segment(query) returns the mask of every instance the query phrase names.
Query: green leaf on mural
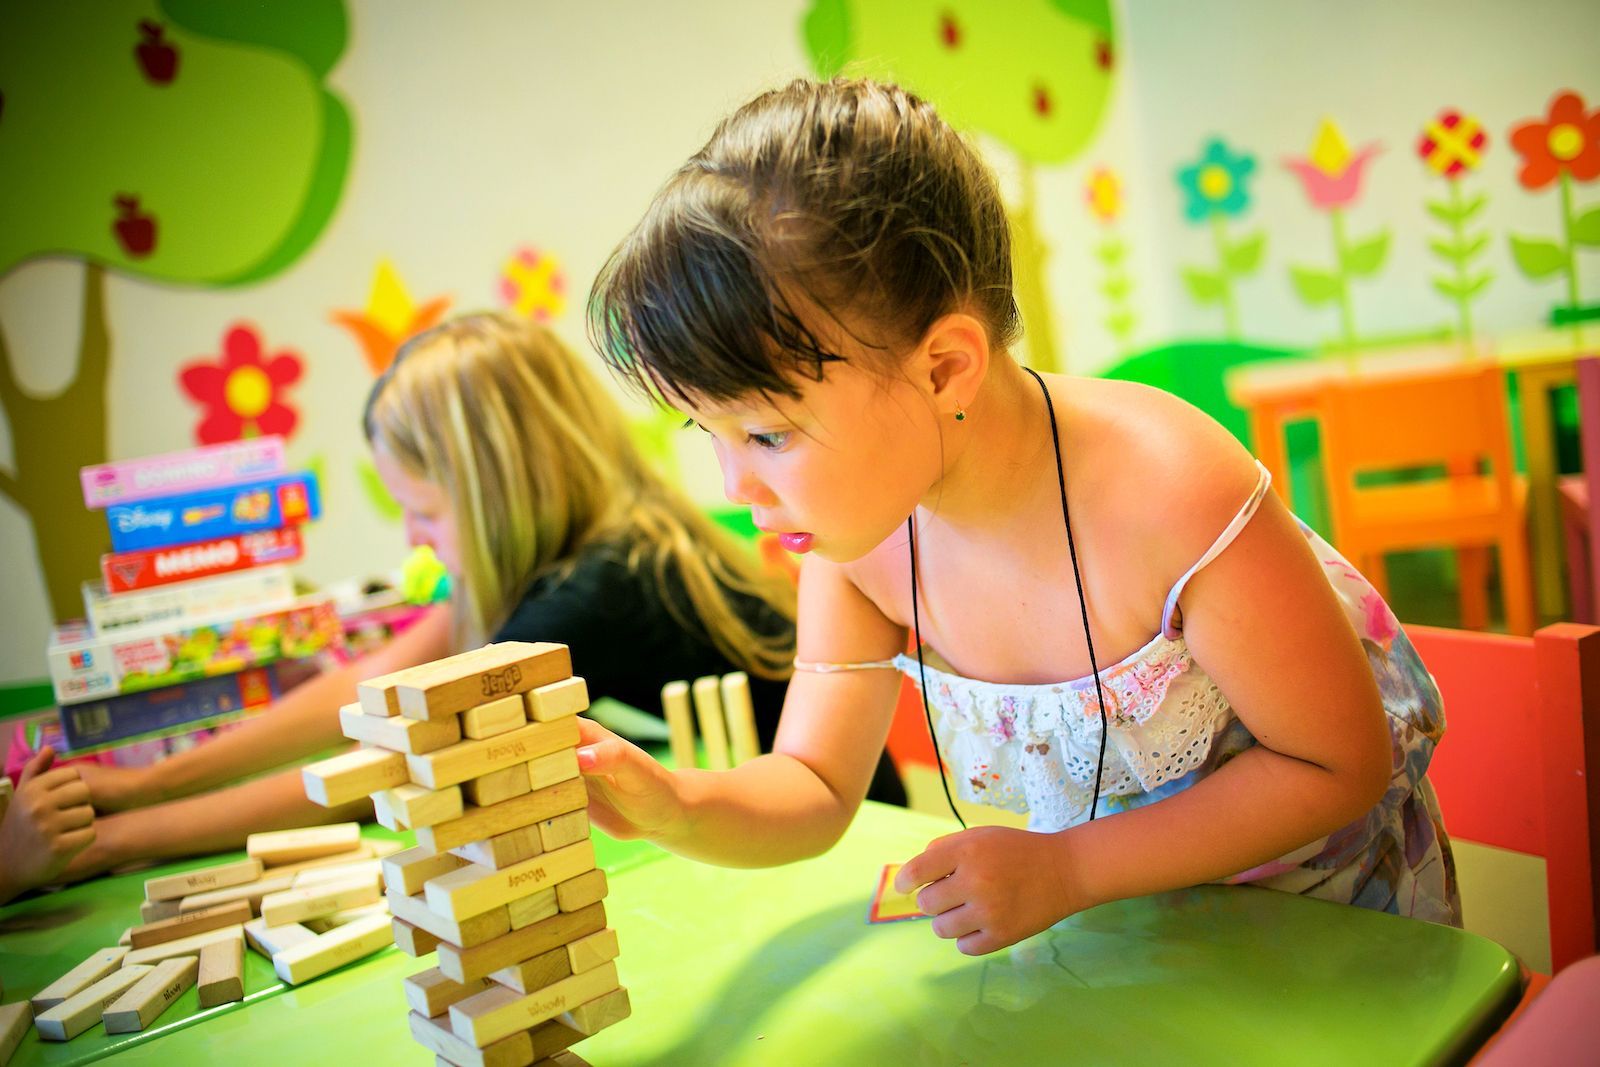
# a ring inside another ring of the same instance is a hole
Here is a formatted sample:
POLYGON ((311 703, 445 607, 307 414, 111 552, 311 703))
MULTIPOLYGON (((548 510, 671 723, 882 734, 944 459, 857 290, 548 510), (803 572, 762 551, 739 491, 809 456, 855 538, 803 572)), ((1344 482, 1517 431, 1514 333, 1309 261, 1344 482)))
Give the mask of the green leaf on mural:
POLYGON ((1380 269, 1387 254, 1389 238, 1389 233, 1384 231, 1368 239, 1356 243, 1342 250, 1342 261, 1346 270, 1353 275, 1362 276, 1374 274, 1380 269))
POLYGON ((1435 254, 1444 259, 1456 262, 1462 258, 1461 249, 1453 239, 1433 238, 1428 241, 1429 246, 1435 254))
POLYGON ((1571 232, 1574 243, 1592 247, 1600 247, 1600 205, 1581 213, 1573 222, 1571 232))
POLYGON ((1219 302, 1226 296, 1226 286, 1224 280, 1216 274, 1196 268, 1182 268, 1182 276, 1192 298, 1196 301, 1203 304, 1219 302))
POLYGON ((1254 272, 1260 266, 1265 246, 1265 233, 1257 232, 1224 249, 1223 254, 1223 263, 1229 272, 1236 275, 1247 275, 1254 272))
POLYGON ((1101 285, 1102 291, 1112 302, 1120 302, 1125 299, 1132 287, 1131 282, 1125 275, 1110 275, 1101 285))
POLYGON ((1117 265, 1123 260, 1126 249, 1124 244, 1117 238, 1108 238, 1097 247, 1097 254, 1102 262, 1109 266, 1117 265))
POLYGON ((1531 279, 1537 280, 1556 274, 1567 266, 1566 252, 1555 242, 1546 239, 1521 237, 1513 234, 1510 238, 1514 260, 1523 273, 1531 279))
POLYGON ((369 500, 382 518, 392 522, 401 520, 403 513, 401 507, 391 496, 379 477, 372 463, 362 460, 357 466, 360 480, 369 500))
POLYGON ((1480 193, 1462 202, 1460 210, 1460 217, 1462 221, 1470 220, 1486 203, 1487 197, 1486 193, 1480 193))
POLYGON ((1458 220, 1455 206, 1447 202, 1425 201, 1425 205, 1431 214, 1440 221, 1452 224, 1458 220))
POLYGON ((1302 300, 1314 306, 1326 303, 1338 298, 1341 290, 1339 277, 1331 272, 1315 268, 1291 265, 1290 270, 1294 287, 1302 300))
POLYGON ((1136 323, 1136 318, 1131 312, 1123 311, 1108 316, 1105 321, 1105 325, 1112 334, 1120 340, 1126 339, 1132 332, 1136 323))
POLYGON ((1451 300, 1460 300, 1465 293, 1465 285, 1455 278, 1444 276, 1433 276, 1432 283, 1437 292, 1451 300))
POLYGON ((1466 296, 1470 297, 1478 295, 1489 285, 1493 278, 1492 272, 1484 271, 1473 278, 1467 285, 1466 296))

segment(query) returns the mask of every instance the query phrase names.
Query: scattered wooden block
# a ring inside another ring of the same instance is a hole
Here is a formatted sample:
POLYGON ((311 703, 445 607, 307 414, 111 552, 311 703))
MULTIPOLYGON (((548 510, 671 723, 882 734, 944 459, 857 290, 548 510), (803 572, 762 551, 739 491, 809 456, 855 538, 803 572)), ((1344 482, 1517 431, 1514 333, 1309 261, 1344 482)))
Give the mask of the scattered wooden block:
POLYGON ((544 852, 536 824, 481 840, 450 848, 451 853, 471 863, 499 870, 528 860, 544 852))
POLYGON ((412 848, 385 858, 382 863, 386 887, 391 894, 397 892, 405 896, 411 896, 421 892, 426 881, 463 866, 466 861, 448 853, 436 853, 420 848, 412 848))
POLYGON ((391 922, 393 938, 396 946, 408 955, 419 958, 433 952, 441 940, 428 931, 399 918, 393 918, 391 922))
POLYGON ((453 716, 432 721, 405 718, 401 716, 383 717, 365 714, 360 705, 348 705, 339 711, 341 730, 345 736, 389 750, 412 754, 424 753, 449 746, 460 741, 462 734, 462 722, 453 716))
POLYGON ((294 875, 286 873, 240 885, 184 897, 180 903, 180 914, 205 909, 234 901, 243 901, 251 907, 253 914, 258 914, 262 899, 267 895, 292 888, 294 875))
POLYGON ((588 800, 586 787, 581 778, 575 778, 487 807, 466 808, 461 818, 416 830, 418 847, 437 853, 474 841, 486 840, 586 806, 588 800))
POLYGON ((618 988, 616 963, 610 962, 585 973, 572 976, 532 993, 524 994, 496 985, 449 1007, 451 1029, 458 1037, 480 1047, 558 1016, 618 988))
POLYGON ((256 951, 269 959, 281 952, 316 938, 318 934, 302 924, 285 924, 277 926, 268 926, 263 919, 255 919, 243 926, 245 936, 256 951))
POLYGON ((351 852, 360 845, 360 827, 357 821, 251 834, 247 836, 246 851, 248 856, 260 860, 270 876, 271 869, 284 865, 351 852))
POLYGON ((195 956, 181 956, 162 961, 103 1010, 102 1016, 107 1034, 141 1032, 197 981, 199 962, 195 956))
MULTIPOLYGON (((618 987, 609 992, 569 1010, 560 1017, 562 1021, 586 1036, 592 1036, 602 1030, 628 1017, 631 1013, 631 1005, 626 988, 618 987)), ((608 963, 604 965, 615 970, 615 963, 608 963)))
POLYGON ((466 867, 435 878, 425 883, 425 895, 430 909, 448 918, 459 921, 553 885, 595 867, 595 853, 592 841, 586 839, 577 843, 500 870, 466 867))
POLYGON ((482 978, 466 983, 458 983, 450 979, 435 967, 410 976, 404 980, 405 995, 408 1003, 413 1010, 429 1018, 438 1016, 447 1010, 449 1006, 488 987, 491 983, 490 979, 482 978))
POLYGON ((514 931, 554 916, 560 912, 554 886, 543 890, 511 901, 506 905, 511 927, 514 931))
POLYGON ((743 671, 723 675, 720 683, 722 704, 728 727, 732 762, 737 765, 760 756, 760 744, 756 725, 748 675, 743 671))
POLYGON ((234 901, 210 908, 183 913, 173 918, 134 928, 130 934, 130 946, 135 949, 142 949, 157 944, 231 925, 241 925, 251 920, 253 912, 247 901, 234 901))
POLYGON ((171 958, 187 955, 196 956, 205 945, 217 942, 243 939, 243 925, 234 925, 196 934, 130 952, 123 960, 124 969, 132 965, 155 964, 171 958))
POLYGON ((198 995, 200 1006, 206 1008, 241 1001, 243 997, 243 942, 229 940, 202 947, 199 960, 198 995))
POLYGON ((357 860, 353 863, 332 865, 305 870, 293 875, 292 888, 300 889, 337 881, 343 881, 366 877, 381 881, 382 875, 381 861, 376 858, 357 860))
POLYGON ((690 704, 688 682, 679 680, 667 683, 662 689, 663 714, 669 729, 670 748, 674 765, 680 769, 697 767, 697 759, 694 726, 690 704))
POLYGON ((537 826, 541 845, 544 851, 551 852, 586 839, 590 836, 590 825, 586 807, 541 821, 537 826))
POLYGON ((0 1005, 0 1067, 8 1063, 27 1031, 33 1019, 33 1011, 30 1001, 19 1001, 9 1004, 0 1005))
POLYGON ((263 898, 260 915, 269 926, 298 922, 377 902, 381 896, 381 872, 374 871, 369 875, 359 875, 273 894, 263 898))
POLYGON ((293 986, 378 951, 390 943, 390 927, 388 916, 374 914, 349 923, 319 936, 313 941, 301 943, 275 954, 273 958, 274 969, 280 978, 293 986))
POLYGON ((572 972, 581 973, 616 958, 619 953, 619 944, 615 929, 608 928, 568 943, 566 947, 572 972))
POLYGON ((534 1060, 530 1036, 527 1032, 514 1034, 480 1049, 458 1038, 447 1025, 442 1025, 415 1012, 409 1012, 408 1019, 412 1035, 417 1042, 450 1064, 460 1067, 528 1067, 534 1060))
POLYGON ((460 922, 452 921, 430 910, 422 896, 404 896, 390 891, 386 898, 393 915, 438 937, 441 943, 438 948, 442 951, 446 945, 466 949, 498 939, 510 931, 509 913, 505 907, 497 908, 460 922))
MULTIPOLYGON (((578 938, 605 928, 606 921, 603 903, 597 903, 578 911, 563 913, 521 929, 507 932, 471 947, 445 941, 438 946, 439 969, 459 983, 490 974, 566 944, 578 938)), ((503 914, 498 911, 488 914, 503 914)))
POLYGON ((119 947, 131 947, 133 927, 128 927, 119 936, 117 943, 119 947))
POLYGON ((548 986, 569 976, 573 973, 567 947, 562 946, 494 972, 489 976, 493 981, 525 994, 548 986))
POLYGON ((325 807, 336 807, 382 789, 388 789, 406 783, 410 777, 406 762, 408 758, 417 758, 379 748, 369 748, 346 753, 302 768, 302 779, 308 799, 325 807))
POLYGON ((720 684, 718 676, 710 675, 695 680, 691 687, 700 734, 704 740, 709 769, 724 770, 731 768, 726 723, 720 697, 720 684))
POLYGON ((160 901, 152 901, 148 900, 141 902, 140 908, 141 922, 145 924, 149 924, 177 916, 180 912, 180 898, 160 901))
MULTIPOLYGON (((483 807, 490 806, 529 792, 531 788, 527 763, 518 763, 513 765, 467 781, 459 787, 464 793, 467 801, 476 806, 483 807)), ((462 812, 458 811, 455 817, 459 817, 462 812)))
POLYGON ((585 679, 576 676, 531 690, 526 697, 529 717, 535 721, 544 722, 576 714, 589 708, 589 700, 585 679))
POLYGON ((386 902, 380 898, 377 902, 338 911, 322 916, 306 920, 302 925, 318 934, 324 933, 369 915, 382 914, 387 920, 390 916, 386 902))
POLYGON ((463 787, 454 785, 441 790, 431 790, 422 786, 409 783, 373 794, 374 803, 383 797, 400 822, 409 828, 428 826, 460 817, 464 809, 463 787))
POLYGON ((32 1011, 37 1014, 45 1012, 99 981, 120 967, 129 950, 125 948, 117 947, 103 949, 89 957, 43 989, 31 999, 32 1011))
POLYGON ((212 890, 233 887, 261 879, 264 865, 255 857, 242 860, 198 869, 179 874, 150 879, 145 882, 146 898, 151 901, 164 901, 177 899, 212 890))
POLYGON ((100 1022, 105 1006, 113 1002, 155 968, 147 965, 136 965, 118 969, 43 1012, 35 1015, 34 1026, 42 1040, 59 1041, 70 1040, 100 1022))
POLYGON ((609 891, 605 871, 597 869, 560 883, 556 887, 559 910, 563 912, 574 912, 580 910, 604 899, 609 891))
POLYGON ((502 642, 405 671, 397 687, 401 715, 428 720, 458 714, 486 701, 522 692, 571 676, 570 653, 566 645, 546 643, 502 642))
POLYGON ((459 718, 460 732, 470 739, 484 739, 508 732, 527 723, 528 717, 522 696, 514 694, 472 707, 462 712, 459 718))
POLYGON ((412 781, 430 788, 439 789, 490 773, 519 762, 526 762, 578 744, 579 734, 576 719, 567 718, 548 723, 532 723, 485 740, 465 741, 430 753, 404 757, 412 781))

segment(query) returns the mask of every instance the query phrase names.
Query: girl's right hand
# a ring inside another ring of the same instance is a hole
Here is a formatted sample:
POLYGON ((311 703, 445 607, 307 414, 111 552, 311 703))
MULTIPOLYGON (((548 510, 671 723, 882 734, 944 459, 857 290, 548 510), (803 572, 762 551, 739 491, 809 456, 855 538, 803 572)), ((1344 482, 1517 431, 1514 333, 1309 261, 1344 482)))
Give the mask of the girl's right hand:
POLYGON ((588 784, 591 823, 612 837, 622 840, 637 838, 658 839, 683 821, 683 804, 672 773, 634 744, 590 720, 579 717, 580 746, 577 750, 578 765, 588 784))
POLYGON ((90 763, 75 765, 83 782, 88 788, 91 803, 96 812, 103 814, 123 811, 148 805, 156 799, 152 795, 151 768, 116 767, 90 763))

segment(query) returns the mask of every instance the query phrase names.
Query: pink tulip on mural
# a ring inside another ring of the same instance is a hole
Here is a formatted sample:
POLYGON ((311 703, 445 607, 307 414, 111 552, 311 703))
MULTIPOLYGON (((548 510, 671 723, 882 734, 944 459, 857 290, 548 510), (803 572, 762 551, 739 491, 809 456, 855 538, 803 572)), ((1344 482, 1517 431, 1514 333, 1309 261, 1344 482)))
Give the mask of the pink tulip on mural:
POLYGON ((1324 119, 1316 136, 1311 153, 1307 158, 1286 157, 1283 161, 1300 179, 1308 197, 1317 209, 1328 210, 1348 204, 1359 195, 1360 185, 1366 166, 1381 149, 1377 143, 1372 143, 1353 153, 1336 123, 1329 119, 1324 119))

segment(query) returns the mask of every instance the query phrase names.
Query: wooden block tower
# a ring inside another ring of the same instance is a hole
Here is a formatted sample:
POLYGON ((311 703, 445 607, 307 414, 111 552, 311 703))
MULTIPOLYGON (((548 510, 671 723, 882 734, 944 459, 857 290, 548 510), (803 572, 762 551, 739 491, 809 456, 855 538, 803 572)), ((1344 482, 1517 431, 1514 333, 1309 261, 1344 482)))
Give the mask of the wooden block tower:
POLYGON ((628 992, 618 983, 616 931, 606 928, 604 872, 597 868, 587 815, 587 792, 576 761, 577 714, 589 705, 584 679, 572 677, 569 649, 563 644, 506 642, 370 680, 358 687, 359 703, 340 712, 346 735, 362 741, 362 749, 304 768, 305 789, 312 800, 331 807, 371 793, 379 819, 392 829, 414 829, 418 845, 381 861, 396 945, 415 957, 437 952, 437 965, 405 981, 412 1035, 443 1062, 461 1067, 582 1064, 569 1046, 630 1014, 628 992))

